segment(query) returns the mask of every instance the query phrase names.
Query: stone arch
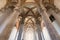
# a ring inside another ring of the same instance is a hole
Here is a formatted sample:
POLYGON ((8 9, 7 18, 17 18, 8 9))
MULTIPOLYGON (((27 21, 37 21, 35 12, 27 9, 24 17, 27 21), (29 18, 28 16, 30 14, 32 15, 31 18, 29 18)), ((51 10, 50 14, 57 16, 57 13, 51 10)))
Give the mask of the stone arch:
POLYGON ((36 23, 35 19, 31 16, 29 16, 25 18, 24 25, 25 31, 29 26, 29 25, 34 29, 36 29, 35 25, 36 23))

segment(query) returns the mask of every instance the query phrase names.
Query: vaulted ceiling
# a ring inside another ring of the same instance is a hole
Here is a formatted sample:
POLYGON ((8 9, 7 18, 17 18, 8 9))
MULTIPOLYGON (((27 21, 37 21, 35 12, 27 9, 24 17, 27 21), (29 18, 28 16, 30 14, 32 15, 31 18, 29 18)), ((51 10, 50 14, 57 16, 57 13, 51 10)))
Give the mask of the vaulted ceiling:
POLYGON ((46 4, 48 5, 49 4, 49 5, 55 5, 58 8, 60 9, 60 5, 59 5, 60 3, 59 3, 59 0, 2 0, 2 1, 0 1, 0 9, 6 7, 6 6, 11 6, 12 5, 15 6, 17 3, 18 5, 23 5, 25 2, 36 2, 37 4, 40 4, 41 1, 43 4, 46 5, 46 4), (3 3, 3 5, 1 5, 3 3), (47 3, 49 3, 47 4, 47 3), (58 4, 58 5, 57 5, 58 4))

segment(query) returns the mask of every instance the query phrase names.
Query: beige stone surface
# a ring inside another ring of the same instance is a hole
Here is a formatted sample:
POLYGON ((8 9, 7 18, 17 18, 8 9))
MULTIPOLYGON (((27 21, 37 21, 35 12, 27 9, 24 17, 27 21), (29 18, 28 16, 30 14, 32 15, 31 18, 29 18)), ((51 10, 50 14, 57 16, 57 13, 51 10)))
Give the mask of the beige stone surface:
POLYGON ((60 0, 54 0, 54 5, 58 8, 60 9, 60 0))
POLYGON ((34 2, 34 0, 26 0, 26 2, 34 2))
POLYGON ((0 0, 0 9, 4 7, 6 5, 7 1, 8 0, 0 0))

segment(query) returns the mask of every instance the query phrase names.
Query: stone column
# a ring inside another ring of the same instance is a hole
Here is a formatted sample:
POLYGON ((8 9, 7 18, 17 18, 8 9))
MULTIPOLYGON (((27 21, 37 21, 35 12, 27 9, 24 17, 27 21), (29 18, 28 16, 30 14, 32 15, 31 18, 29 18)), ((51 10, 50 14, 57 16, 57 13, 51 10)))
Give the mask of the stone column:
POLYGON ((48 30, 52 40, 60 40, 60 38, 58 34, 52 24, 48 16, 45 8, 41 2, 43 0, 40 0, 40 5, 39 9, 41 6, 41 10, 40 8, 39 11, 42 10, 40 13, 42 17, 45 22, 46 26, 48 30))
POLYGON ((50 9, 48 13, 53 15, 54 17, 60 26, 60 12, 58 13, 57 14, 54 10, 50 9))
POLYGON ((52 14, 60 26, 60 15, 55 13, 56 12, 52 13, 52 14))
POLYGON ((22 17, 18 17, 16 21, 16 26, 17 30, 20 28, 21 20, 22 17))

